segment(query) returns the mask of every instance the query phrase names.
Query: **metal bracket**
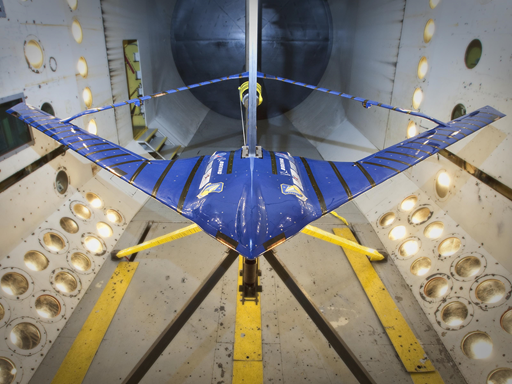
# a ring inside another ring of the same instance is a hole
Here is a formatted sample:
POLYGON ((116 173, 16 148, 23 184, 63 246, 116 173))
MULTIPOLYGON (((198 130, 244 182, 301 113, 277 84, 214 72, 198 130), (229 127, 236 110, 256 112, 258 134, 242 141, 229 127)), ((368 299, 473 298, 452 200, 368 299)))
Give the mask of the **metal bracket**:
MULTIPOLYGON (((249 156, 249 147, 247 146, 242 146, 242 158, 248 158, 249 156)), ((262 158, 263 156, 262 147, 260 146, 256 146, 256 158, 262 158)))

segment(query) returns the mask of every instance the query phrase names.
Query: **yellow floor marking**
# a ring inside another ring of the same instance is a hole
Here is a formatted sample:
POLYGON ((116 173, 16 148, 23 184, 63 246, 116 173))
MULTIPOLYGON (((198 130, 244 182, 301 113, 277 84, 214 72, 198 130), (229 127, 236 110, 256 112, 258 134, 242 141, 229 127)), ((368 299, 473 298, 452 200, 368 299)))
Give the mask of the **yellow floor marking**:
POLYGON ((442 378, 439 373, 436 370, 435 372, 415 373, 410 373, 412 379, 414 383, 415 384, 443 384, 444 382, 442 378))
POLYGON ((124 249, 118 252, 116 255, 119 258, 130 255, 137 252, 144 250, 181 238, 200 232, 202 230, 197 224, 193 224, 170 233, 156 238, 145 242, 141 244, 124 249))
POLYGON ((359 253, 359 257, 361 257, 361 254, 369 255, 371 261, 376 261, 383 260, 384 256, 377 251, 373 249, 358 244, 356 240, 352 241, 352 240, 339 237, 319 228, 310 225, 306 225, 306 226, 301 232, 306 234, 320 239, 343 247, 359 253))
MULTIPOLYGON (((435 368, 429 360, 420 344, 397 307, 391 296, 382 282, 368 259, 344 247, 343 249, 371 303, 374 309, 385 329, 392 343, 407 371, 411 373, 420 372, 435 372, 435 368)), ((340 236, 352 241, 357 241, 349 228, 333 228, 335 235, 340 236)), ((423 380, 428 376, 428 383, 444 383, 439 375, 422 375, 423 380)))
POLYGON ((67 354, 57 373, 51 384, 80 384, 83 380, 106 332, 129 285, 139 263, 137 262, 121 262, 116 269, 106 286, 67 354))
MULTIPOLYGON (((261 331, 261 303, 256 304, 255 301, 247 300, 242 305, 242 293, 238 292, 237 296, 236 319, 235 330, 233 377, 233 384, 243 383, 256 384, 263 384, 262 346, 261 331)), ((244 258, 240 255, 239 260, 239 272, 243 267, 243 262, 244 258)), ((237 287, 243 284, 243 278, 239 274, 237 287)))

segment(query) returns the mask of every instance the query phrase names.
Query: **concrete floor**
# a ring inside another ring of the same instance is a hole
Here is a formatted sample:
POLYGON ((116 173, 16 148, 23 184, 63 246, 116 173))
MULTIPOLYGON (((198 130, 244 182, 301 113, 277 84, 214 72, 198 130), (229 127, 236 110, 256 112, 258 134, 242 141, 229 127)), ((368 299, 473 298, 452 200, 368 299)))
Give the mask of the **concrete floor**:
MULTIPOLYGON (((83 382, 92 384, 121 382, 143 354, 225 252, 224 247, 203 233, 199 233, 140 253, 136 257, 140 265, 83 382)), ((413 383, 402 366, 381 325, 340 247, 301 234, 277 248, 277 253, 352 349, 378 383, 413 383)), ((261 263, 263 292, 261 297, 264 376, 266 383, 356 383, 355 379, 264 259, 261 263)), ((142 383, 231 383, 237 280, 237 262, 230 269, 145 377, 142 383)), ((373 264, 446 383, 465 383, 456 367, 393 264, 389 261, 373 264)), ((31 384, 49 384, 116 266, 117 262, 106 262, 32 379, 31 384)), ((151 199, 136 216, 119 242, 117 249, 136 243, 148 221, 154 221, 147 239, 165 234, 189 223, 182 217, 151 199)), ((368 246, 380 247, 355 205, 349 204, 338 211, 355 226, 359 239, 368 246)), ((315 223, 327 231, 342 224, 330 215, 315 223)))

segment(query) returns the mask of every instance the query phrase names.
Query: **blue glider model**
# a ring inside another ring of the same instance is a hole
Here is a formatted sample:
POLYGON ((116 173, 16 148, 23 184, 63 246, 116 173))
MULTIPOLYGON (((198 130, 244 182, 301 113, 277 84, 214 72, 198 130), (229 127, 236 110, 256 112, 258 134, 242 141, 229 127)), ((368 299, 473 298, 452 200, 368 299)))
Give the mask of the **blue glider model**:
POLYGON ((436 123, 436 127, 355 162, 343 162, 321 161, 292 156, 288 153, 262 150, 260 156, 243 156, 243 150, 218 152, 210 156, 173 160, 149 160, 88 132, 70 123, 76 117, 132 103, 138 104, 142 101, 180 91, 221 81, 248 77, 248 72, 205 82, 86 111, 65 120, 61 120, 24 103, 19 104, 7 111, 26 123, 121 178, 194 222, 212 237, 251 260, 291 238, 308 224, 381 183, 465 137, 501 118, 505 115, 488 106, 446 123, 416 112, 402 109, 313 86, 259 73, 258 77, 282 81, 362 102, 364 107, 377 106, 428 119, 436 123))

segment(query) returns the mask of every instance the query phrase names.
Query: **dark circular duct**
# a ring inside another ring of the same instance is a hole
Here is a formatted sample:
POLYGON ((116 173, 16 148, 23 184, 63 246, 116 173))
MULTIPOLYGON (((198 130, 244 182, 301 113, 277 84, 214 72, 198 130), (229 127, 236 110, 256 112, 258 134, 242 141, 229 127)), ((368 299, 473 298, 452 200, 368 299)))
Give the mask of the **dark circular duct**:
MULTIPOLYGON (((190 84, 245 71, 245 1, 177 0, 172 16, 171 39, 172 52, 177 69, 185 84, 190 84)), ((330 57, 332 29, 330 9, 326 0, 262 0, 261 5, 261 30, 259 71, 315 85, 320 81, 330 57)), ((295 107, 310 94, 311 90, 279 82, 260 79, 264 101, 258 109, 258 119, 270 118, 286 112, 295 107)), ((232 118, 240 118, 240 109, 237 88, 242 81, 228 81, 193 89, 192 94, 211 110, 232 118)))

